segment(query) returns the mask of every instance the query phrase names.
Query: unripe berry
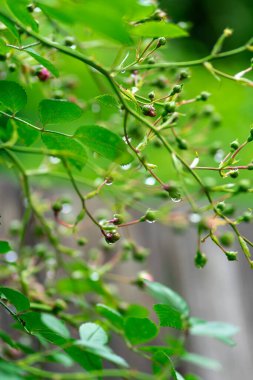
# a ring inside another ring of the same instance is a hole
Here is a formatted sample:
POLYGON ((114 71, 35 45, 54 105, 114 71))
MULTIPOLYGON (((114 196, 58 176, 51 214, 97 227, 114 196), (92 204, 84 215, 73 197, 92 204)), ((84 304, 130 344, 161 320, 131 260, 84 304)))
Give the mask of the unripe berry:
POLYGON ((160 46, 164 46, 166 43, 166 38, 165 37, 161 37, 158 39, 157 48, 159 48, 160 46))
POLYGON ((18 220, 13 220, 10 225, 9 229, 9 233, 14 236, 17 236, 22 230, 22 223, 18 220))
POLYGON ((10 63, 8 66, 9 71, 11 72, 15 72, 17 68, 16 64, 14 63, 10 63))
POLYGON ((253 136, 250 134, 247 139, 247 142, 249 142, 253 141, 253 136))
POLYGON ((154 281, 154 280, 153 276, 149 273, 145 271, 142 271, 138 273, 137 276, 136 281, 135 279, 133 283, 139 287, 142 288, 145 286, 145 281, 152 281, 150 282, 154 281))
POLYGON ((248 164, 248 170, 253 170, 253 163, 249 163, 251 164, 248 164))
POLYGON ((53 309, 53 311, 57 313, 58 312, 66 309, 67 308, 67 304, 64 300, 60 299, 56 299, 55 302, 53 309))
POLYGON ((148 95, 148 97, 151 101, 154 100, 155 96, 155 95, 154 91, 151 91, 148 95))
POLYGON ((181 81, 186 79, 189 78, 189 72, 186 70, 181 70, 178 75, 179 80, 181 80, 181 81))
POLYGON ((201 101, 205 101, 209 98, 211 94, 205 91, 204 91, 200 93, 201 94, 197 96, 196 99, 196 100, 201 101))
POLYGON ((155 58, 154 57, 150 57, 147 59, 147 63, 151 65, 155 63, 155 58))
POLYGON ((85 238, 80 238, 77 240, 77 244, 80 246, 85 246, 87 244, 88 240, 85 238))
POLYGON ((56 90, 53 95, 54 99, 63 99, 64 95, 63 91, 61 90, 56 90))
POLYGON ((239 182, 238 187, 238 191, 241 192, 247 192, 249 189, 251 184, 250 181, 246 179, 243 179, 239 182))
POLYGON ((179 85, 175 85, 172 89, 170 93, 170 96, 172 96, 181 92, 182 90, 183 85, 181 84, 177 84, 179 85))
POLYGON ((234 236, 232 232, 226 232, 222 235, 221 235, 219 239, 221 243, 222 244, 227 247, 231 246, 234 242, 234 236))
POLYGON ((237 170, 231 170, 229 173, 230 177, 233 178, 237 178, 239 174, 239 171, 237 170))
POLYGON ((34 11, 35 7, 35 5, 31 3, 32 4, 28 4, 26 8, 27 8, 27 10, 31 13, 34 11))
POLYGON ((158 21, 160 21, 166 18, 167 17, 166 13, 162 10, 161 9, 157 9, 154 13, 150 19, 158 21))
POLYGON ((62 209, 62 203, 58 201, 59 202, 55 202, 52 206, 52 210, 56 213, 59 213, 62 209))
POLYGON ((196 254, 194 259, 195 265, 197 268, 203 268, 206 264, 208 260, 205 254, 199 250, 197 250, 196 254))
POLYGON ((218 210, 223 212, 224 211, 226 206, 224 202, 219 202, 216 207, 218 210))
POLYGON ((50 72, 45 68, 43 68, 37 72, 37 77, 38 77, 40 81, 44 82, 48 80, 50 77, 50 72))
POLYGON ((143 114, 146 116, 155 117, 156 115, 156 111, 154 107, 154 106, 146 104, 147 105, 143 105, 142 110, 143 114))
POLYGON ((225 254, 229 262, 230 261, 236 261, 237 259, 238 252, 234 251, 226 251, 225 254))
POLYGON ((235 209, 233 205, 231 204, 225 204, 225 209, 224 207, 223 214, 226 215, 233 215, 235 211, 235 209))
POLYGON ((153 83, 153 85, 159 88, 160 89, 165 89, 167 85, 167 81, 166 77, 162 76, 158 77, 153 83))
POLYGON ((156 221, 156 211, 149 209, 148 209, 145 215, 141 218, 140 217, 140 221, 146 221, 150 223, 152 223, 156 221))
POLYGON ((164 108, 167 114, 168 113, 173 113, 175 111, 176 107, 176 103, 173 101, 169 102, 167 102, 164 107, 164 108))
POLYGON ((239 145, 239 144, 238 140, 233 140, 235 141, 231 142, 230 146, 232 150, 234 150, 238 149, 239 145))
POLYGON ((176 140, 178 148, 182 150, 186 150, 188 149, 188 145, 186 141, 187 140, 182 139, 178 137, 177 136, 176 140))
POLYGON ((72 36, 68 36, 66 37, 65 37, 64 41, 64 45, 70 47, 74 45, 75 41, 75 40, 72 36))
POLYGON ((5 54, 0 54, 0 61, 6 61, 7 59, 7 55, 5 54))
POLYGON ((247 212, 244 212, 240 219, 244 222, 249 223, 252 219, 253 216, 251 212, 249 211, 245 211, 247 212))
POLYGON ((111 223, 115 225, 119 225, 123 223, 124 221, 124 219, 122 215, 120 214, 114 214, 113 219, 110 220, 111 223))
POLYGON ((143 262, 148 257, 149 253, 149 251, 147 249, 143 248, 138 248, 135 250, 133 250, 133 259, 137 261, 143 262))
POLYGON ((114 231, 106 233, 105 238, 105 239, 108 244, 112 244, 119 240, 120 239, 120 235, 117 231, 114 231))

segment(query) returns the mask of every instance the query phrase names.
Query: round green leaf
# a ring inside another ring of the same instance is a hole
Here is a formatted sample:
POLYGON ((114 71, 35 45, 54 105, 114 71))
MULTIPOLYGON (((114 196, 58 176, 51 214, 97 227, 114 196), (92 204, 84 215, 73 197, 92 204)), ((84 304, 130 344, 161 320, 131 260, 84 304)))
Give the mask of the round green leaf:
POLYGON ((79 331, 80 336, 81 340, 86 341, 92 344, 97 345, 104 345, 107 343, 108 339, 106 332, 104 331, 102 327, 97 324, 93 323, 85 323, 80 326, 79 331))
POLYGON ((128 340, 134 345, 147 342, 153 339, 157 336, 158 332, 158 328, 157 327, 150 319, 146 318, 137 318, 131 317, 126 320, 125 325, 125 335, 128 340))
POLYGON ((5 241, 0 241, 0 254, 4 254, 10 251, 11 249, 10 244, 9 246, 9 242, 5 241))
POLYGON ((78 129, 75 134, 75 138, 79 140, 83 144, 92 150, 104 157, 110 160, 118 162, 121 164, 126 164, 132 161, 132 157, 127 150, 127 145, 123 141, 121 137, 107 129, 96 125, 86 125, 88 126, 83 126, 78 129))
POLYGON ((142 23, 144 24, 139 24, 136 26, 132 28, 132 33, 136 35, 148 38, 164 37, 169 38, 173 38, 184 37, 188 36, 188 33, 184 30, 182 29, 178 26, 172 23, 168 23, 160 21, 161 22, 151 21, 153 22, 142 23))
POLYGON ((62 100, 45 99, 40 102, 39 109, 40 119, 43 125, 54 124, 64 123, 73 121, 77 119, 82 116, 82 111, 80 107, 74 103, 68 101, 62 100))
POLYGON ((23 108, 24 108, 27 102, 27 97, 26 93, 22 87, 18 84, 14 82, 10 81, 0 81, 0 103, 15 114, 23 108))

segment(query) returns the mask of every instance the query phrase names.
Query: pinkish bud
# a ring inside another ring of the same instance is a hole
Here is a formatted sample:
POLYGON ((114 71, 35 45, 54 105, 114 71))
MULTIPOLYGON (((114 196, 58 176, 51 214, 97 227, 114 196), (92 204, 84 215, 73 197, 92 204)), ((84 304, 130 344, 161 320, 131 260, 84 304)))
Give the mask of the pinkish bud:
POLYGON ((37 75, 40 81, 45 82, 43 81, 47 81, 50 77, 50 73, 46 68, 42 68, 42 69, 38 71, 37 75))

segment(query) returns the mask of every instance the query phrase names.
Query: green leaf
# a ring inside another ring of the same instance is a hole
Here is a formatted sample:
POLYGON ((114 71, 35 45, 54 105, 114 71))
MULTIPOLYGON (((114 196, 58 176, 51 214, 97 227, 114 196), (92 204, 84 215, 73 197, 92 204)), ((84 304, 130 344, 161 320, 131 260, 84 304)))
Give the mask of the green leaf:
POLYGON ((10 0, 6 0, 7 4, 9 8, 13 14, 23 25, 27 27, 31 27, 32 29, 33 30, 37 32, 38 30, 38 25, 34 18, 33 18, 31 14, 27 9, 28 4, 29 6, 30 1, 28 0, 20 0, 16 1, 10 0))
POLYGON ((149 316, 149 310, 143 306, 142 305, 134 304, 130 304, 125 312, 124 316, 128 317, 145 318, 149 316))
POLYGON ((118 109, 119 107, 118 103, 114 96, 107 94, 103 94, 105 95, 101 95, 97 97, 96 96, 96 100, 101 104, 106 107, 109 107, 114 109, 118 109))
POLYGON ((20 122, 16 120, 15 123, 17 127, 17 131, 19 138, 18 143, 26 146, 30 146, 32 144, 37 140, 40 135, 40 133, 39 131, 35 129, 30 127, 30 126, 20 122))
POLYGON ((153 339, 157 336, 158 332, 158 328, 157 327, 150 319, 146 318, 137 318, 131 317, 126 319, 125 326, 125 335, 128 340, 134 345, 147 342, 153 339))
POLYGON ((2 14, 0 14, 0 22, 1 22, 6 26, 9 31, 13 36, 15 38, 18 40, 20 39, 18 31, 14 23, 13 23, 7 18, 2 14))
POLYGON ((145 287, 148 293, 154 298, 160 302, 160 303, 165 304, 170 306, 179 312, 180 312, 181 315, 185 317, 189 315, 189 307, 185 300, 178 294, 169 288, 157 282, 153 282, 145 280, 145 287))
POLYGON ((132 161, 132 157, 128 151, 126 145, 121 138, 121 137, 107 129, 96 125, 89 125, 78 128, 75 134, 75 138, 76 138, 83 144, 92 150, 106 158, 110 160, 115 161, 121 164, 126 164, 132 161))
POLYGON ((6 45, 6 43, 4 39, 2 38, 0 38, 0 55, 4 55, 8 53, 9 49, 6 45))
POLYGON ((25 379, 25 375, 23 370, 16 365, 16 364, 9 361, 6 361, 1 358, 0 359, 0 376, 1 380, 20 380, 25 379))
POLYGON ((216 370, 220 370, 221 368, 221 366, 219 362, 215 360, 208 358, 204 357, 204 356, 192 353, 186 353, 181 356, 181 358, 182 360, 199 366, 207 369, 216 370))
POLYGON ((71 122, 81 117, 82 113, 83 112, 79 106, 74 103, 65 100, 43 99, 39 105, 39 109, 40 119, 43 125, 57 124, 62 123, 71 122))
POLYGON ((81 170, 85 164, 87 160, 87 154, 85 149, 79 142, 75 140, 70 136, 70 137, 58 134, 55 134, 44 132, 41 137, 43 142, 47 148, 54 150, 57 157, 57 151, 60 156, 65 158, 65 159, 79 170, 81 170))
POLYGON ((59 72, 57 68, 49 61, 45 58, 41 56, 36 52, 32 49, 30 48, 28 48, 24 50, 38 62, 50 71, 55 77, 59 77, 59 72))
POLYGON ((86 341, 92 344, 97 345, 104 345, 107 343, 108 339, 106 332, 104 331, 102 327, 97 324, 93 323, 85 323, 80 326, 79 331, 80 336, 82 341, 86 341))
POLYGON ((50 314, 44 313, 42 314, 41 315, 41 320, 44 325, 57 334, 67 339, 71 338, 70 337, 70 335, 69 331, 66 326, 61 320, 50 314))
POLYGON ((114 309, 111 308, 106 305, 102 304, 97 304, 96 307, 97 312, 102 316, 114 326, 119 329, 123 329, 123 324, 124 320, 120 313, 114 309))
POLYGON ((236 345, 233 339, 233 336, 239 331, 238 327, 235 326, 227 323, 215 321, 210 322, 203 320, 195 318, 191 318, 190 321, 191 326, 190 328, 190 332, 192 335, 196 335, 212 337, 217 339, 228 345, 232 346, 236 345))
POLYGON ((176 375, 176 374, 173 363, 169 356, 163 351, 161 350, 162 351, 158 351, 153 355, 152 362, 153 360, 152 366, 154 374, 157 375, 166 373, 167 378, 171 378, 171 376, 173 380, 177 380, 176 375))
POLYGON ((15 114, 23 108, 24 108, 27 102, 27 97, 26 93, 22 87, 18 84, 14 82, 10 81, 0 81, 0 103, 2 103, 7 109, 11 111, 15 114))
POLYGON ((182 315, 178 310, 173 308, 172 306, 164 304, 157 304, 153 307, 159 319, 160 325, 160 326, 167 327, 171 327, 179 329, 183 329, 183 322, 182 315))
POLYGON ((152 22, 148 22, 141 24, 139 24, 131 29, 132 33, 139 36, 150 38, 162 37, 171 38, 185 37, 189 35, 188 34, 185 30, 182 29, 178 26, 172 23, 163 22, 163 21, 158 22, 154 21, 150 21, 152 22))
POLYGON ((3 296, 16 308, 17 312, 22 312, 28 310, 30 307, 30 303, 27 297, 25 296, 21 293, 13 289, 5 287, 0 287, 0 294, 1 298, 3 296))
POLYGON ((0 241, 0 254, 4 254, 10 251, 11 251, 12 248, 10 247, 9 242, 5 241, 0 241))

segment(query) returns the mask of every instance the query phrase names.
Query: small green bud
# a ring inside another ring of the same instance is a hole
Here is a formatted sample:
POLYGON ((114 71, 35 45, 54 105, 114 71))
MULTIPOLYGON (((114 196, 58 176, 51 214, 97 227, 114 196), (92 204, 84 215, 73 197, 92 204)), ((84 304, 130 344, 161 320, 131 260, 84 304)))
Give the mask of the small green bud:
POLYGON ((246 179, 242 179, 238 184, 238 192, 247 192, 249 189, 251 185, 250 181, 246 179))
POLYGON ((64 41, 64 45, 70 47, 74 45, 75 43, 75 39, 73 37, 69 36, 65 37, 64 41))
POLYGON ((206 264, 208 260, 205 254, 199 250, 197 250, 196 254, 194 259, 195 265, 197 268, 203 268, 206 264))
POLYGON ((0 54, 0 61, 4 61, 3 62, 7 60, 7 55, 5 54, 0 54))
POLYGON ((252 219, 253 216, 251 212, 249 211, 245 211, 247 212, 244 212, 240 219, 244 222, 249 223, 252 219))
POLYGON ((233 140, 235 141, 231 142, 230 146, 232 150, 237 150, 239 148, 239 144, 238 140, 233 140))
POLYGON ((179 85, 175 85, 172 89, 169 95, 172 96, 181 92, 182 90, 183 85, 181 84, 177 84, 179 85))
POLYGON ((216 207, 218 210, 223 212, 226 206, 224 202, 219 202, 216 207))
POLYGON ((107 232, 105 236, 105 239, 108 244, 112 244, 116 242, 120 239, 120 234, 116 231, 110 231, 112 232, 107 232))
POLYGON ((209 98, 211 94, 205 91, 204 91, 200 93, 201 94, 197 96, 196 99, 196 100, 201 101, 205 101, 209 98))
POLYGON ((235 211, 235 209, 233 205, 231 204, 226 204, 225 207, 224 211, 223 209, 223 214, 226 215, 233 215, 235 211))
POLYGON ((59 202, 55 202, 52 206, 52 210, 56 213, 60 212, 62 209, 62 203, 58 201, 59 202))
POLYGON ((146 221, 150 223, 152 223, 156 221, 156 214, 157 212, 153 210, 149 209, 148 209, 145 215, 141 218, 140 217, 140 221, 146 221))
POLYGON ((237 259, 238 252, 234 251, 226 251, 225 254, 229 262, 230 261, 236 261, 237 259))
POLYGON ((158 39, 157 48, 159 48, 160 46, 164 46, 166 43, 166 38, 165 37, 161 37, 158 39))
POLYGON ((155 95, 154 91, 151 91, 148 95, 148 97, 151 101, 154 100, 155 96, 155 95))
POLYGON ((11 72, 15 72, 17 68, 17 65, 14 63, 10 63, 8 66, 8 70, 11 72))
POLYGON ((218 127, 221 123, 222 119, 220 115, 217 113, 218 114, 214 114, 212 118, 212 123, 214 127, 218 127))
POLYGON ((134 260, 142 262, 147 259, 148 255, 149 255, 149 251, 147 249, 143 248, 137 248, 137 249, 133 251, 133 258, 134 260))
POLYGON ((143 288, 145 285, 145 280, 152 281, 154 281, 153 276, 149 273, 145 271, 142 271, 138 273, 137 276, 136 280, 133 281, 134 284, 141 288, 143 288))
POLYGON ((88 240, 85 238, 80 238, 77 240, 77 244, 80 246, 85 246, 87 244, 88 240))
POLYGON ((123 215, 119 214, 114 214, 113 219, 110 220, 111 223, 115 225, 119 225, 123 223, 124 221, 123 215))
POLYGON ((248 170, 253 170, 253 163, 249 163, 251 164, 248 164, 248 170))
POLYGON ((225 232, 224 234, 219 237, 219 239, 221 243, 222 244, 227 247, 231 246, 234 242, 234 236, 232 232, 225 232))
POLYGON ((233 178, 237 178, 239 175, 239 171, 237 170, 231 170, 229 173, 230 177, 233 178))
POLYGON ((147 59, 147 63, 151 65, 154 64, 155 64, 155 58, 154 57, 150 57, 147 59))
POLYGON ((176 139, 177 144, 179 149, 183 150, 187 150, 188 149, 188 145, 185 139, 182 139, 178 137, 176 139))
POLYGON ((253 141, 253 136, 250 134, 247 139, 247 142, 249 142, 253 141))
POLYGON ((167 85, 167 78, 163 76, 161 76, 157 78, 153 83, 153 85, 159 88, 160 89, 165 89, 167 85))
POLYGON ((17 220, 13 220, 10 225, 9 229, 9 233, 13 236, 17 236, 21 231, 22 229, 22 225, 21 221, 17 220))
POLYGON ((63 99, 64 95, 64 92, 61 90, 56 90, 53 95, 54 99, 63 99))
POLYGON ((27 10, 31 13, 34 11, 35 7, 36 6, 32 3, 31 3, 27 5, 27 10))
POLYGON ((158 21, 162 21, 160 20, 166 19, 167 15, 166 14, 163 10, 159 9, 157 9, 151 17, 150 19, 158 21))
POLYGON ((179 80, 184 80, 188 78, 189 78, 189 72, 186 70, 180 70, 179 75, 178 73, 179 80))
POLYGON ((253 138, 253 126, 250 131, 250 134, 253 138))
POLYGON ((154 107, 154 106, 146 104, 147 105, 143 105, 142 107, 142 111, 145 116, 155 117, 156 115, 156 111, 154 107))
POLYGON ((46 254, 48 250, 47 246, 44 244, 40 243, 40 244, 35 245, 34 250, 35 248, 35 254, 41 257, 45 257, 46 254))
POLYGON ((175 111, 176 107, 176 103, 173 101, 169 102, 167 102, 164 107, 164 108, 167 114, 168 113, 173 113, 175 111))
POLYGON ((67 309, 67 304, 64 300, 60 299, 56 299, 55 302, 53 309, 53 311, 57 313, 57 312, 67 309))

